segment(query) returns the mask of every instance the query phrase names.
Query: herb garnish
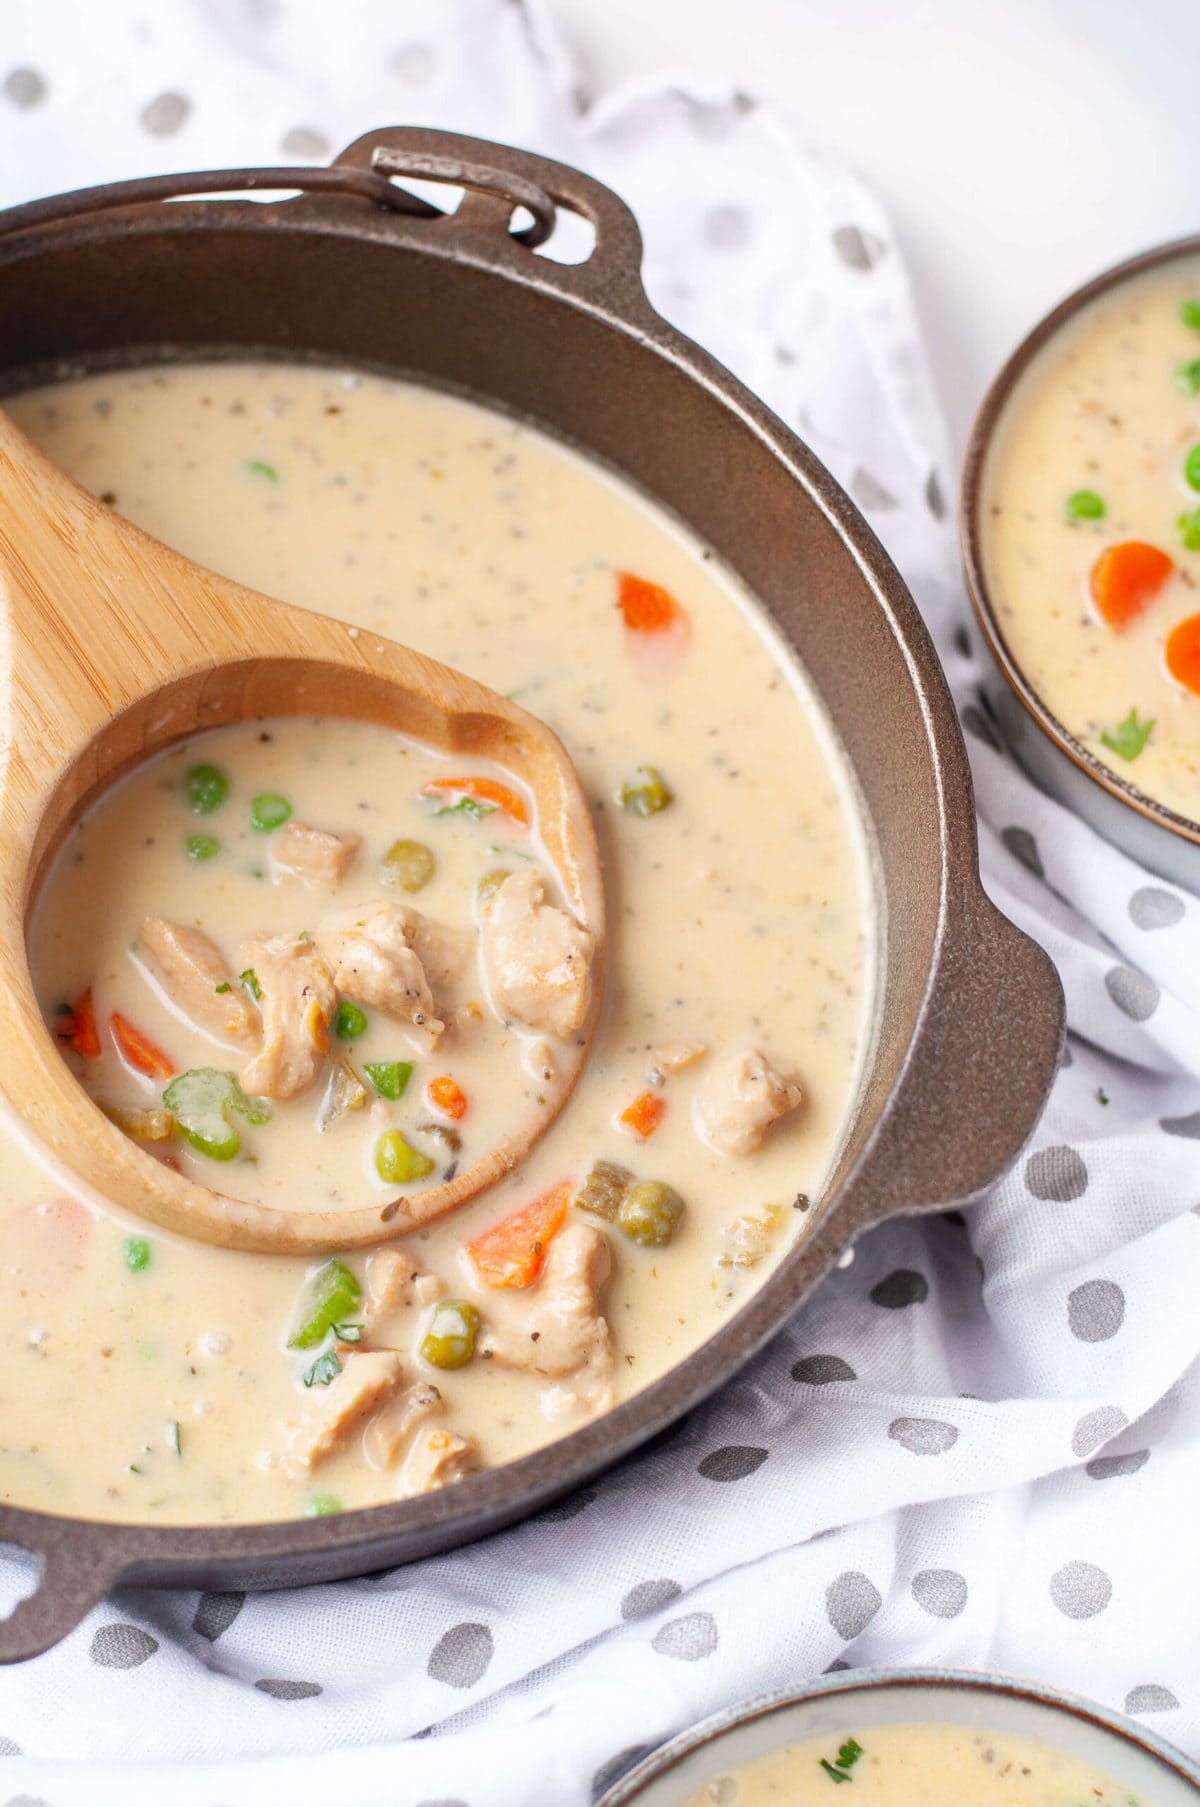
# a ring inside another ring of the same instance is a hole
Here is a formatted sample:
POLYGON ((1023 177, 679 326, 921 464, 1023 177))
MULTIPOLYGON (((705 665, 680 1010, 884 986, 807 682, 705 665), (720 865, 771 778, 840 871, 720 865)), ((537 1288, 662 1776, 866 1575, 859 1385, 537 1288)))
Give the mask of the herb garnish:
POLYGON ((472 797, 463 796, 455 804, 438 807, 434 812, 435 817, 439 818, 455 814, 459 814, 477 822, 492 813, 496 813, 497 805, 480 801, 472 797))
POLYGON ((178 1458, 181 1454, 181 1428, 178 1421, 168 1421, 166 1427, 166 1439, 168 1446, 178 1458))
POLYGON ((1111 734, 1107 731, 1102 732, 1100 738, 1103 745, 1123 759, 1131 762, 1141 754, 1155 725, 1155 720, 1139 721, 1135 706, 1111 734))
POLYGON ((256 458, 247 461, 246 468, 249 473, 263 477, 272 483, 279 484, 279 474, 276 468, 267 461, 256 458))
POLYGON ((305 1370, 302 1377, 304 1386, 310 1388, 315 1385, 325 1386, 330 1384, 341 1371, 341 1362, 336 1352, 331 1349, 319 1355, 309 1368, 305 1370))
POLYGON ((262 995, 261 985, 253 968, 248 968, 239 974, 240 982, 251 994, 256 1001, 261 1001, 262 995))
POLYGON ((852 1781, 853 1777, 848 1773, 863 1754, 863 1749, 854 1738, 848 1738, 840 1747, 834 1763, 824 1758, 820 1760, 820 1766, 835 1783, 839 1784, 852 1781))

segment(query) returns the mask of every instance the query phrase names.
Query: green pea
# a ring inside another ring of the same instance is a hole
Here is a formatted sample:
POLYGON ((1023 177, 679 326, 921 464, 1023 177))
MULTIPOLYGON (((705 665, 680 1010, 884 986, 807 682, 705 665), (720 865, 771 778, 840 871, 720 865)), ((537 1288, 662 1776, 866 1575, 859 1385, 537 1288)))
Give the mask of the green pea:
POLYGON ((143 1272, 151 1264, 152 1256, 151 1244, 146 1238, 133 1236, 126 1239, 123 1246, 123 1258, 128 1271, 135 1273, 143 1272))
POLYGON ((663 810, 674 800, 673 794, 657 769, 649 766, 638 767, 640 783, 628 782, 622 785, 619 795, 620 804, 629 813, 641 818, 647 818, 663 810))
POLYGON ((251 827, 257 832, 268 833, 281 826, 289 820, 293 812, 293 806, 287 798, 278 793, 261 793, 253 798, 250 808, 251 827))
POLYGON ((339 1003, 333 1019, 334 1032, 338 1039, 345 1041, 359 1040, 368 1028, 368 1019, 366 1013, 355 1002, 344 998, 339 1003))
POLYGON ((190 768, 185 775, 184 786, 188 802, 193 812, 200 815, 211 814, 226 801, 230 790, 230 781, 222 769, 211 763, 203 763, 190 768))
POLYGON ((1200 330, 1200 300, 1192 299, 1186 299, 1180 303, 1178 312, 1180 320, 1187 326, 1195 330, 1200 330))
POLYGON ((1200 507, 1177 517, 1177 527, 1180 541, 1184 548, 1191 551, 1200 551, 1200 507))
POLYGON ((375 1157, 376 1172, 385 1183, 403 1185, 423 1178, 433 1171, 434 1163, 428 1156, 412 1147, 396 1129, 383 1133, 376 1146, 375 1157))
POLYGON ((413 840, 401 839, 394 842, 382 859, 379 870, 380 882, 411 894, 420 891, 433 876, 435 865, 434 854, 425 844, 413 840))
POLYGON ((684 1210, 683 1200, 675 1189, 666 1183, 657 1181, 638 1181, 630 1187, 619 1205, 617 1215, 618 1226, 626 1237, 642 1246, 661 1246, 670 1242, 684 1210))
POLYGON ((463 1368, 473 1357, 480 1320, 478 1309, 468 1301, 448 1300, 438 1304, 432 1316, 429 1328, 421 1344, 421 1355, 432 1366, 445 1371, 463 1368))
POLYGON ((493 868, 483 874, 479 880, 476 889, 476 907, 481 911, 488 906, 501 886, 511 874, 509 869, 493 868))
POLYGON ((195 834, 188 837, 186 843, 186 852, 189 859, 198 862, 206 861, 215 857, 221 850, 221 843, 217 837, 206 834, 195 834))
POLYGON ((414 1062, 395 1061, 365 1064, 363 1070, 380 1097, 393 1101, 400 1099, 404 1094, 414 1069, 414 1062))
POLYGON ((1194 490, 1200 491, 1200 443, 1192 446, 1187 453, 1184 464, 1184 475, 1188 486, 1194 490))
POLYGON ((1099 520, 1105 517, 1106 506, 1102 497, 1096 492, 1084 489, 1076 491, 1067 497, 1065 504, 1065 513, 1070 520, 1099 520))
POLYGON ((344 1511, 341 1501, 333 1494, 313 1494, 305 1501, 303 1510, 306 1517, 317 1517, 334 1515, 344 1511))
POLYGON ((1200 394, 1200 356, 1187 361, 1177 367, 1175 373, 1175 385, 1185 395, 1192 397, 1200 394))

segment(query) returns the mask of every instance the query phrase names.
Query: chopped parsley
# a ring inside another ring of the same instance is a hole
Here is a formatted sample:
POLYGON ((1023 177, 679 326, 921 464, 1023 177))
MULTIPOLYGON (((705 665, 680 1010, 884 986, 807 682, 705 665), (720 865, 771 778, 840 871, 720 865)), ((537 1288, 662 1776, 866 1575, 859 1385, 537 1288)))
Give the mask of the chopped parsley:
POLYGON ((239 976, 240 981, 256 1001, 261 1001, 262 997, 261 985, 253 968, 246 968, 239 976))
POLYGON ((152 1258, 151 1244, 146 1238, 134 1236, 126 1239, 123 1246, 124 1264, 131 1273, 141 1273, 150 1266, 152 1258))
POLYGON ((165 1428, 167 1445, 177 1457, 181 1455, 181 1428, 178 1421, 168 1421, 165 1428))
POLYGON ((256 458, 247 461, 246 468, 249 473, 262 477, 272 483, 276 484, 280 481, 277 468, 265 460, 256 458))
POLYGON ((1096 1093, 1096 1097, 1099 1104, 1106 1107, 1110 1101, 1109 1097, 1102 1086, 1097 1088, 1096 1093))
POLYGON ((1107 731, 1102 732, 1100 738, 1103 745, 1123 759, 1130 762, 1136 759, 1144 749, 1155 724, 1155 720, 1139 721, 1136 706, 1111 734, 1107 731))
POLYGON ((435 809, 434 814, 438 818, 459 814, 477 822, 492 813, 496 813, 497 808, 495 804, 484 802, 469 796, 464 796, 452 805, 444 805, 435 809))
POLYGON ((863 1754, 863 1749, 854 1738, 849 1738, 840 1745, 835 1761, 820 1759, 820 1766, 836 1785, 854 1780, 850 1772, 863 1754))
POLYGON ((220 994, 225 994, 231 992, 232 986, 228 980, 214 986, 215 993, 220 994))
POLYGON ((341 1362, 336 1352, 330 1349, 318 1356, 303 1374, 303 1383, 306 1388, 329 1385, 341 1371, 341 1362))

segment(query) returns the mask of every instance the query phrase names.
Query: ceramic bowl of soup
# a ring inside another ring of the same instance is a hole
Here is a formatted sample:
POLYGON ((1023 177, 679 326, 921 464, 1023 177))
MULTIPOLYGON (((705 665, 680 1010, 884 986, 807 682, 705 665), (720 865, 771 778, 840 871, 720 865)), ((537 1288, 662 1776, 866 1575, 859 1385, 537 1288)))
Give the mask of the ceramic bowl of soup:
POLYGON ((801 1693, 775 1694, 719 1714, 672 1741, 606 1792, 597 1807, 818 1807, 835 1787, 854 1786, 843 1798, 869 1807, 1081 1807, 1193 1807, 1200 1789, 1200 1765, 1141 1726, 1087 1701, 1015 1679, 946 1670, 890 1670, 836 1675, 801 1693))
POLYGON ((1200 242, 1192 238, 1145 253, 1109 271, 1064 300, 1020 344, 987 393, 973 430, 964 469, 961 526, 965 572, 991 668, 986 692, 1009 745, 1039 783, 1139 861, 1193 890, 1200 884, 1200 287, 1200 242))
POLYGON ((950 696, 912 599, 853 506, 795 437, 732 377, 655 315, 641 289, 638 229, 620 200, 575 170, 499 146, 400 129, 370 134, 325 170, 286 172, 291 197, 263 204, 196 193, 279 186, 279 171, 164 178, 33 204, 0 217, 1 389, 19 424, 98 497, 204 565, 429 652, 514 695, 563 736, 595 812, 609 916, 602 1005, 584 1078, 528 1162, 462 1211, 401 1237, 383 1211, 480 1155, 556 1074, 561 1041, 586 1014, 587 941, 570 922, 528 798, 495 771, 319 711, 193 733, 114 783, 96 771, 85 809, 22 903, 44 1032, 96 1103, 96 1127, 238 1197, 327 1211, 381 1204, 380 1239, 311 1261, 206 1246, 118 1216, 87 1188, 80 1149, 23 1149, 4 1123, 5 1359, 23 1364, 0 1460, 0 1534, 43 1558, 41 1588, 0 1627, 0 1658, 44 1649, 119 1579, 244 1589, 359 1574, 457 1545, 538 1510, 657 1434, 738 1370, 861 1232, 893 1213, 961 1204, 993 1185, 1027 1142, 1059 1059, 1062 999, 1050 962, 982 893, 968 768, 950 696), (385 172, 460 171, 469 193, 452 216, 408 195, 385 172), (557 262, 537 250, 560 210, 591 221, 596 245, 584 263, 557 262))

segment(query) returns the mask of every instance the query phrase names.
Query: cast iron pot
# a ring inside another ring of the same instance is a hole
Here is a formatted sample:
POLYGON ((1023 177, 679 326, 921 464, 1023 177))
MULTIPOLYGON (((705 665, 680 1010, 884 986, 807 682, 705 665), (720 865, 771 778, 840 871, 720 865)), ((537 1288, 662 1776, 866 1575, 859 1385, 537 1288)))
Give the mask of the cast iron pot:
POLYGON ((329 170, 236 172, 138 181, 40 202, 0 215, 0 393, 63 374, 175 359, 254 355, 353 364, 457 390, 528 420, 608 464, 687 523, 765 603, 811 673, 853 765, 873 835, 881 952, 874 1042, 838 1166, 796 1247, 746 1305, 699 1350, 633 1399, 549 1447, 429 1497, 303 1522, 175 1528, 97 1523, 8 1508, 0 1510, 0 1537, 38 1553, 41 1585, 0 1627, 0 1660, 22 1659, 54 1644, 117 1582, 245 1590, 357 1575, 441 1551, 504 1527, 578 1485, 668 1426, 730 1376, 776 1331, 846 1246, 870 1225, 899 1212, 942 1209, 980 1195, 1012 1164, 1035 1124, 1058 1060, 1062 1029, 1061 990, 1047 957, 992 907, 979 885, 971 781, 956 717, 935 653, 905 587, 854 507, 803 445, 726 371, 654 313, 640 285, 640 233, 615 195, 573 169, 513 149, 422 130, 381 130, 356 141, 329 170), (562 207, 587 216, 597 236, 588 261, 568 266, 534 254, 562 207), (394 184, 396 172, 466 184, 460 211, 445 217, 394 184), (275 203, 165 198, 238 188, 303 192, 275 203))

